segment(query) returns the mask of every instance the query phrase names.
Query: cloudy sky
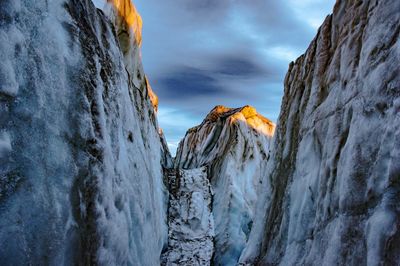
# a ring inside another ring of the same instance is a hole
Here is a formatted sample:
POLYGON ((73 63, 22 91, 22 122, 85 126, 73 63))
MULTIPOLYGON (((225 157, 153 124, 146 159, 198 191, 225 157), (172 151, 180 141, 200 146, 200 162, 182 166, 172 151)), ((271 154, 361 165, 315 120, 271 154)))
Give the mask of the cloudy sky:
POLYGON ((200 123, 209 111, 216 105, 224 105, 230 107, 237 107, 249 104, 255 107, 260 113, 274 121, 278 118, 283 90, 283 80, 289 64, 305 51, 320 25, 333 8, 335 0, 136 0, 134 2, 143 19, 143 39, 142 56, 145 69, 154 90, 159 97, 159 122, 164 131, 172 153, 175 153, 176 146, 185 133, 187 129, 200 123))

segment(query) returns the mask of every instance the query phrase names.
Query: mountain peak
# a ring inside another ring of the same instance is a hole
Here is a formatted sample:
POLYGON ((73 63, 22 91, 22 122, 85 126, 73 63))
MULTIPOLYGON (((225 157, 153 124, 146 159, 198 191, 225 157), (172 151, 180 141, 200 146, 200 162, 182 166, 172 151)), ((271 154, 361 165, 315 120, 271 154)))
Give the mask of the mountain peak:
MULTIPOLYGON (((180 143, 175 161, 175 168, 180 169, 196 169, 207 166, 207 172, 206 181, 210 180, 214 197, 212 201, 212 218, 215 223, 214 256, 213 261, 218 265, 235 265, 245 244, 249 233, 248 225, 252 223, 254 218, 255 204, 258 197, 257 187, 260 183, 261 174, 264 170, 265 163, 268 159, 269 147, 276 126, 271 121, 257 113, 255 108, 248 105, 237 108, 230 108, 219 104, 213 108, 200 125, 189 130, 184 138, 180 143)), ((192 250, 196 250, 195 245, 192 250)))
POLYGON ((244 122, 248 125, 257 130, 269 136, 273 136, 274 131, 276 125, 270 120, 259 114, 253 106, 247 105, 237 108, 231 108, 221 105, 216 105, 210 112, 206 117, 203 123, 215 123, 220 119, 225 120, 229 119, 229 123, 234 124, 240 122, 244 122))
POLYGON ((216 105, 210 112, 207 116, 205 120, 210 121, 214 121, 219 118, 222 117, 227 117, 232 116, 238 113, 241 113, 246 119, 249 118, 256 116, 260 116, 257 111, 253 106, 247 105, 237 108, 232 108, 221 105, 216 105))

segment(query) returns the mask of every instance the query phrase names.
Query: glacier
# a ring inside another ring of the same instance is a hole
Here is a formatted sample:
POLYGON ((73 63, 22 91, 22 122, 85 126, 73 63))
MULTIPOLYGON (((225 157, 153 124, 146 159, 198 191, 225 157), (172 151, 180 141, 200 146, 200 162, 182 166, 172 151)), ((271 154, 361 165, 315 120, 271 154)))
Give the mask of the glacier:
POLYGON ((212 212, 215 224, 215 242, 213 265, 236 265, 242 251, 246 245, 255 214, 256 203, 259 195, 258 191, 268 158, 270 142, 275 131, 275 124, 262 116, 251 106, 247 106, 240 108, 229 108, 222 106, 216 106, 207 116, 200 126, 189 129, 185 137, 180 143, 175 160, 175 167, 179 169, 195 169, 199 167, 208 167, 208 175, 213 189, 212 212))
POLYGON ((0 169, 0 265, 399 265, 400 261, 400 13, 400 2, 396 0, 339 0, 305 53, 289 65, 284 85, 284 96, 277 126, 250 106, 235 108, 216 106, 197 127, 189 129, 179 145, 176 158, 171 158, 165 138, 157 120, 158 100, 143 69, 141 58, 142 20, 131 0, 94 1, 98 8, 89 0, 2 0, 0 4, 0 169))
MULTIPOLYGON (((161 251, 167 244, 167 214, 168 194, 164 181, 163 167, 171 166, 172 162, 156 119, 155 99, 141 67, 139 44, 137 38, 141 25, 125 23, 115 6, 108 6, 108 12, 97 10, 90 0, 51 1, 5 0, 0 3, 0 55, 2 59, 0 65, 0 258, 1 265, 72 265, 76 264, 121 265, 159 265, 161 251)), ((131 14, 136 11, 129 5, 131 14)))
POLYGON ((400 57, 400 2, 395 0, 379 1, 370 0, 352 1, 338 0, 332 15, 328 16, 304 55, 291 64, 285 80, 285 90, 279 119, 271 151, 271 157, 264 175, 264 195, 257 204, 256 219, 247 245, 240 258, 240 264, 281 265, 400 265, 400 71, 399 67, 400 57))
POLYGON ((207 172, 207 167, 187 170, 179 169, 171 169, 167 170, 167 174, 169 182, 169 189, 170 195, 168 216, 169 226, 169 235, 168 248, 162 255, 162 265, 170 266, 175 265, 185 265, 189 266, 198 265, 210 265, 214 251, 214 219, 211 211, 212 191, 207 172))

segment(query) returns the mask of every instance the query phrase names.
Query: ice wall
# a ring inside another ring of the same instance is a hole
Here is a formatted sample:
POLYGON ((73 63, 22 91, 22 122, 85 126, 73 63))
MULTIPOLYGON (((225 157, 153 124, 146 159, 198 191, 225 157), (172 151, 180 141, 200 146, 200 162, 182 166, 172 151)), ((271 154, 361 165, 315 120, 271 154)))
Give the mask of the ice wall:
MULTIPOLYGON (((137 42, 122 42, 120 34, 121 25, 113 21, 118 15, 110 20, 88 0, 2 0, 0 6, 0 112, 0 258, 1 265, 81 265, 160 265, 159 256, 167 238, 166 214, 167 200, 163 177, 162 166, 168 166, 171 160, 158 127, 150 90, 141 67, 137 42), (134 52, 125 53, 121 45, 134 52)), ((129 31, 125 36, 129 40, 135 40, 136 32, 129 31)))
POLYGON ((256 222, 250 235, 249 244, 241 257, 241 263, 257 263, 264 265, 398 265, 400 260, 400 64, 400 2, 396 0, 368 0, 352 1, 338 0, 335 6, 333 14, 327 17, 305 54, 292 63, 286 76, 284 97, 271 155, 264 177, 264 197, 260 200, 256 222))

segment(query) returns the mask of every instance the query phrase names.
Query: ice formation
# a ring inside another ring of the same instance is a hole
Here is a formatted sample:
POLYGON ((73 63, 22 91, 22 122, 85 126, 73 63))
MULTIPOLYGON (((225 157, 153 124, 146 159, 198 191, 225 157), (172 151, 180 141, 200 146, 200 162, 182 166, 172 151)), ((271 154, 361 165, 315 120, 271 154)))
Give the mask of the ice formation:
POLYGON ((256 219, 246 248, 241 257, 241 263, 257 263, 265 265, 400 265, 400 66, 400 0, 379 0, 341 1, 336 2, 333 14, 327 17, 305 54, 291 64, 285 82, 285 92, 271 155, 264 177, 262 198, 258 205, 256 219))
POLYGON ((168 196, 163 180, 163 167, 170 167, 172 162, 157 124, 154 99, 141 66, 138 36, 139 20, 127 23, 115 9, 107 9, 108 18, 88 0, 34 0, 2 0, 0 6, 1 25, 0 30, 0 158, 0 260, 2 265, 93 265, 159 265, 161 251, 167 243, 167 232, 166 217, 168 196))
POLYGON ((201 125, 189 130, 180 144, 175 161, 175 168, 191 169, 203 166, 208 166, 208 175, 214 192, 212 210, 215 223, 215 240, 214 265, 235 265, 247 241, 254 218, 255 205, 258 197, 257 188, 260 184, 268 158, 269 144, 275 128, 273 123, 256 112, 254 108, 249 106, 233 109, 217 105, 208 115, 201 125))
POLYGON ((140 53, 142 20, 130 0, 109 0, 100 11, 88 0, 0 0, 0 265, 231 265, 399 265, 400 261, 400 11, 400 0, 338 0, 332 15, 328 16, 305 54, 290 65, 285 81, 285 92, 275 136, 275 125, 249 106, 233 109, 217 105, 201 124, 189 130, 180 144, 175 162, 171 158, 156 116, 158 101, 143 70, 140 53))
POLYGON ((172 266, 173 265, 185 265, 189 266, 202 265, 211 265, 211 261, 214 250, 213 240, 214 234, 214 220, 211 212, 212 192, 210 184, 208 179, 206 166, 201 168, 188 170, 178 169, 170 169, 168 172, 169 188, 170 196, 168 217, 169 223, 169 243, 168 248, 163 255, 162 265, 172 266))

